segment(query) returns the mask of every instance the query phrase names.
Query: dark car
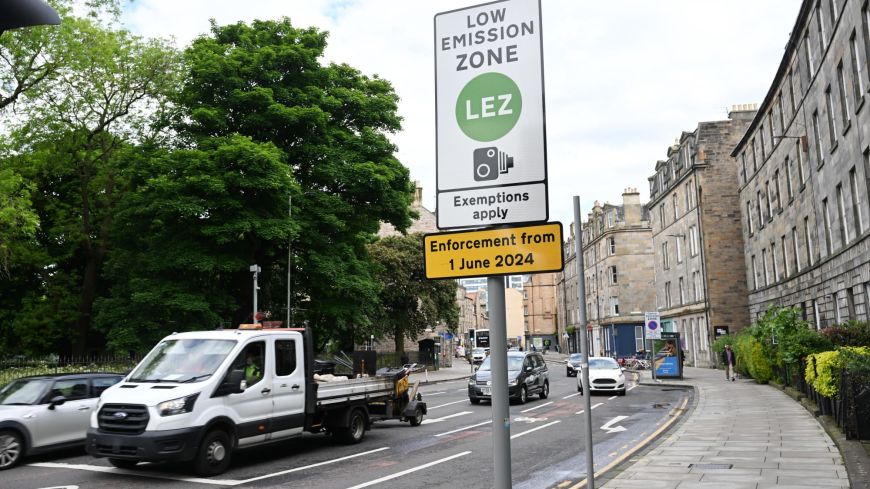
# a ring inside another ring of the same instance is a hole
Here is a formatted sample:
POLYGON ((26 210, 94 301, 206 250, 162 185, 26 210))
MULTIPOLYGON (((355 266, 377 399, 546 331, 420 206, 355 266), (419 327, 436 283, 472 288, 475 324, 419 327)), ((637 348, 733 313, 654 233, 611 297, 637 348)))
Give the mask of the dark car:
POLYGON ((566 372, 568 377, 575 376, 580 371, 580 367, 582 360, 582 354, 578 353, 575 353, 570 355, 566 361, 566 372))
MULTIPOLYGON (((507 355, 508 371, 508 388, 510 398, 516 400, 520 403, 525 403, 530 395, 537 394, 542 400, 549 396, 549 373, 548 368, 541 354, 536 352, 515 352, 509 351, 507 355)), ((481 400, 491 400, 491 357, 487 357, 476 372, 468 381, 468 394, 471 404, 479 404, 481 400)))
POLYGON ((84 444, 92 412, 96 409, 100 395, 105 389, 123 380, 123 375, 112 373, 82 373, 19 378, 0 388, 0 471, 13 467, 26 455, 32 455, 56 449, 84 444))

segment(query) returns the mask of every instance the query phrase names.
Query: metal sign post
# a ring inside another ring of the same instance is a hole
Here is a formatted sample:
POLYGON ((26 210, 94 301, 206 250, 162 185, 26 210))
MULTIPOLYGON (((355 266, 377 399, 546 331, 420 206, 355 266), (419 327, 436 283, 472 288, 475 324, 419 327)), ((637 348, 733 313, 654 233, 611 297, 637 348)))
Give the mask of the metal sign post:
POLYGON ((586 477, 588 489, 594 489, 594 474, 591 413, 591 393, 588 368, 589 356, 586 325, 587 317, 585 294, 585 279, 583 267, 581 215, 579 196, 574 196, 573 200, 574 208, 574 224, 576 232, 575 241, 575 252, 576 270, 578 281, 578 296, 581 350, 581 380, 583 388, 586 451, 586 477))
POLYGON ((491 402, 492 411, 494 472, 494 488, 512 488, 511 467, 510 427, 507 356, 505 292, 503 278, 497 277, 487 277, 488 300, 490 317, 490 352, 492 393, 491 402))

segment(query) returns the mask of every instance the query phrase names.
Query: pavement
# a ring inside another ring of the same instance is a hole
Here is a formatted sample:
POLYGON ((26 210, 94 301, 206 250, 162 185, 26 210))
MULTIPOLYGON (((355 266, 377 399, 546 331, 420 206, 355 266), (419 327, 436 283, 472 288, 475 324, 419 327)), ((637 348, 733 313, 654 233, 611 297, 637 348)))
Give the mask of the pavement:
POLYGON ((619 489, 624 488, 665 489, 747 489, 788 488, 793 489, 866 487, 860 479, 851 485, 844 459, 835 443, 817 419, 799 403, 774 386, 756 384, 752 379, 740 379, 734 382, 726 381, 722 370, 685 367, 684 380, 664 380, 654 383, 646 370, 641 372, 641 383, 662 386, 692 386, 696 391, 695 404, 681 424, 650 448, 630 460, 631 464, 605 474, 596 481, 596 487, 619 489))

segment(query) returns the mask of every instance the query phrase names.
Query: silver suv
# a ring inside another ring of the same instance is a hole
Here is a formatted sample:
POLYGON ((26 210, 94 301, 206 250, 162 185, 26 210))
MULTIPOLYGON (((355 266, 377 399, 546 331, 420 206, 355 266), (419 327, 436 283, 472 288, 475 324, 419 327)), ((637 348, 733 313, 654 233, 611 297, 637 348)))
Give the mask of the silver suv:
POLYGON ((30 377, 15 380, 0 388, 0 470, 8 469, 16 465, 24 456, 84 444, 91 414, 95 410, 100 394, 107 388, 123 379, 123 375, 110 373, 91 373, 30 377))

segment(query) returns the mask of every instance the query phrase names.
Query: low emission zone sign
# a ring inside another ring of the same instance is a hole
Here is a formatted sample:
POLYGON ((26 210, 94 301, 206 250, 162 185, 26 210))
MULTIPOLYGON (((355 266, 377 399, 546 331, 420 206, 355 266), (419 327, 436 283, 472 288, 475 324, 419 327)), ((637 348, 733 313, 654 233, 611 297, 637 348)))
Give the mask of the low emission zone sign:
POLYGON ((427 279, 437 279, 508 275, 561 271, 563 267, 562 227, 561 223, 549 223, 541 225, 448 233, 427 234, 424 239, 424 261, 427 279))
POLYGON ((548 220, 546 149, 540 0, 502 0, 485 4, 437 14, 435 21, 436 128, 437 174, 437 224, 440 229, 450 229, 539 222, 548 220))

